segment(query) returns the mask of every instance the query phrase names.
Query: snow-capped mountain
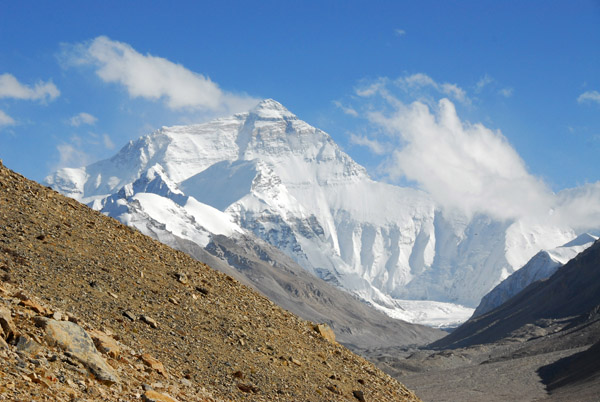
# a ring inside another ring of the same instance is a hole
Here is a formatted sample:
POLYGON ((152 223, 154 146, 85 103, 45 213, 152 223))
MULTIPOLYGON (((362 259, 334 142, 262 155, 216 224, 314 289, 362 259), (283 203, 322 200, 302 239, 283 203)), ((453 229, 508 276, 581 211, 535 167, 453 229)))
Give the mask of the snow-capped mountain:
POLYGON ((499 284, 490 292, 482 298, 481 302, 475 311, 472 317, 476 317, 494 309, 518 293, 533 282, 549 278, 555 272, 562 266, 577 255, 592 245, 598 238, 588 233, 584 233, 573 240, 562 246, 553 249, 540 251, 533 257, 520 269, 499 284))
POLYGON ((283 251, 308 271, 349 291, 393 317, 442 326, 465 321, 485 294, 542 249, 551 249, 576 237, 572 229, 528 224, 524 221, 498 222, 486 216, 477 216, 471 219, 441 211, 427 193, 373 181, 363 168, 342 151, 327 134, 301 120, 274 100, 264 100, 252 111, 198 125, 166 127, 129 143, 113 157, 79 169, 62 169, 45 179, 47 185, 148 233, 151 227, 203 245, 207 244, 212 233, 232 235, 242 231, 252 233, 283 251))

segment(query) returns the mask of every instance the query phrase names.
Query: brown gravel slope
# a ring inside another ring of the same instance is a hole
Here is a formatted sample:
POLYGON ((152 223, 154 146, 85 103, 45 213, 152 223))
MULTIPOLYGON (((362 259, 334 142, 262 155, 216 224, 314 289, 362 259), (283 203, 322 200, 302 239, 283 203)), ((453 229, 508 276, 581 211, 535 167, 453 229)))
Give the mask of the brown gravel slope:
POLYGON ((301 320, 228 276, 220 273, 87 207, 14 173, 0 164, 0 321, 7 344, 0 342, 0 400, 88 400, 125 401, 138 399, 164 401, 222 400, 289 401, 417 401, 416 395, 369 363, 338 344, 329 342, 316 332, 312 323, 301 320), (73 321, 93 336, 103 358, 118 376, 118 382, 100 381, 94 370, 70 350, 56 345, 44 327, 41 316, 73 321), (117 346, 117 351, 102 347, 102 335, 117 346), (158 360, 165 368, 148 359, 148 355, 158 360))

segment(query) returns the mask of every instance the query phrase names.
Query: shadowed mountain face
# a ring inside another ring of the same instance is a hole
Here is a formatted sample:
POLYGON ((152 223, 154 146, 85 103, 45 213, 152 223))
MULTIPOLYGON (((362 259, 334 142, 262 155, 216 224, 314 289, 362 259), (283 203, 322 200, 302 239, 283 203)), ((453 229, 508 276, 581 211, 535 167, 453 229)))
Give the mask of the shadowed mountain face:
POLYGON ((231 275, 261 292, 282 307, 306 319, 316 322, 326 322, 333 328, 339 341, 350 347, 367 348, 374 347, 420 345, 426 344, 445 335, 444 331, 420 325, 410 324, 400 320, 393 319, 367 305, 351 294, 347 293, 308 273, 286 255, 267 243, 247 238, 232 239, 224 236, 214 236, 206 250, 236 269, 231 275))
POLYGON ((553 321, 567 320, 574 317, 588 314, 600 304, 600 242, 596 241, 591 247, 570 261, 547 280, 533 283, 518 294, 499 307, 484 315, 471 319, 446 337, 430 345, 436 348, 454 348, 495 342, 507 337, 510 333, 523 327, 528 324, 553 321))
POLYGON ((364 303, 357 298, 308 273, 286 255, 267 243, 252 237, 242 237, 230 238, 216 234, 206 248, 202 248, 192 242, 175 237, 162 240, 173 247, 187 253, 197 259, 255 289, 280 306, 310 321, 327 323, 336 333, 337 340, 356 351, 377 347, 402 347, 427 344, 444 336, 446 332, 438 329, 409 323, 391 318, 364 303))

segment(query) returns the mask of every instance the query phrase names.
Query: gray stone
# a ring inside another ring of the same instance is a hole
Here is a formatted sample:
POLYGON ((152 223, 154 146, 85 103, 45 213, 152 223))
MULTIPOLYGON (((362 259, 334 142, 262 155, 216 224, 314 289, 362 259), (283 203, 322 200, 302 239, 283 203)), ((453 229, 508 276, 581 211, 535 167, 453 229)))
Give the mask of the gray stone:
POLYGON ((116 373, 106 362, 97 350, 92 339, 83 328, 76 324, 68 321, 58 321, 51 319, 45 319, 44 326, 49 343, 57 345, 69 353, 74 358, 83 364, 99 381, 111 383, 115 383, 119 382, 119 378, 116 373))
POLYGON ((17 351, 28 354, 34 356, 38 355, 42 350, 42 346, 35 341, 24 335, 20 335, 18 339, 16 347, 17 347, 17 351))

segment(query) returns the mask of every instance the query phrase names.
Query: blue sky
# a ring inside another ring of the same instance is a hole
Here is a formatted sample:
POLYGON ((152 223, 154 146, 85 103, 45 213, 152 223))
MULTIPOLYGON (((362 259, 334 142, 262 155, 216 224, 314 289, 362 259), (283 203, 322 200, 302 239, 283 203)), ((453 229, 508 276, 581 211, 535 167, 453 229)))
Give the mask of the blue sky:
MULTIPOLYGON (((489 137, 501 138, 499 152, 508 151, 504 166, 486 166, 490 171, 508 169, 510 164, 524 165, 517 174, 542 183, 554 192, 600 181, 598 158, 600 151, 600 1, 352 1, 168 2, 164 1, 40 2, 0 1, 0 156, 9 167, 39 182, 56 167, 75 166, 109 157, 130 140, 165 125, 199 122, 246 108, 260 98, 275 98, 303 120, 328 132, 353 158, 367 167, 373 176, 403 183, 415 183, 425 188, 435 185, 397 157, 418 161, 437 138, 439 126, 431 127, 428 136, 408 135, 406 119, 414 102, 427 107, 433 119, 441 119, 441 99, 450 101, 466 135, 447 146, 467 152, 475 132, 467 130, 480 122, 489 137), (124 62, 123 53, 139 59, 142 73, 136 77, 135 65, 124 62), (178 78, 161 80, 160 71, 178 78), (193 91, 186 93, 187 78, 193 91)), ((492 153, 478 159, 495 158, 492 153)))

